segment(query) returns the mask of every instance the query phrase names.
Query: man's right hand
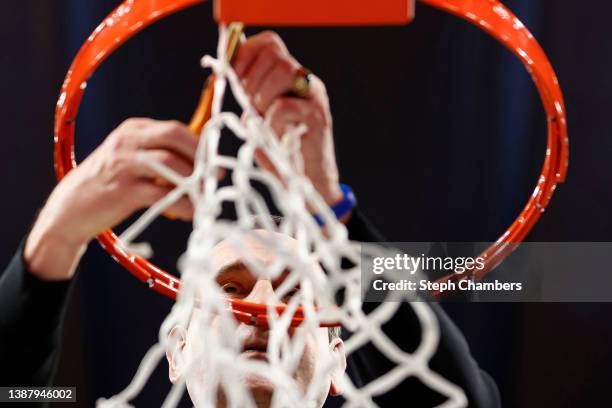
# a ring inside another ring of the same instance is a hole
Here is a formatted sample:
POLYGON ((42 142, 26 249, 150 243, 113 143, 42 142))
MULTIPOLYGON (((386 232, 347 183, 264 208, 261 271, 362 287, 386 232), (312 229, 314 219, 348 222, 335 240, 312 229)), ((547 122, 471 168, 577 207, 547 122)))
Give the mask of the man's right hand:
MULTIPOLYGON (((127 120, 111 133, 101 145, 75 169, 69 172, 53 191, 30 232, 24 250, 24 259, 29 271, 42 280, 54 281, 70 279, 88 242, 101 232, 120 223, 136 211, 150 206, 169 192, 173 187, 159 181, 159 175, 144 163, 156 160, 168 166, 184 176, 192 173, 194 157, 198 141, 185 125, 174 121, 159 121, 141 118, 127 120)), ((187 197, 183 197, 167 210, 179 219, 190 220, 193 213, 193 206, 187 197)))

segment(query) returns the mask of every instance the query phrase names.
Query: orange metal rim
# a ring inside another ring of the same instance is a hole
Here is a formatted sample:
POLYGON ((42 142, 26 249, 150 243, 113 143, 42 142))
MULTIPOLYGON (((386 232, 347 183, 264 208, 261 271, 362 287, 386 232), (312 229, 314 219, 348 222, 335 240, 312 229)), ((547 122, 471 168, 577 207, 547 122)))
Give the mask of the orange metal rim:
MULTIPOLYGON (((567 137, 566 116, 562 93, 555 72, 546 55, 536 40, 516 17, 505 6, 494 0, 421 0, 421 2, 467 20, 498 40, 521 60, 533 78, 546 113, 547 125, 547 148, 540 176, 530 198, 516 219, 494 244, 479 255, 485 259, 485 269, 462 275, 451 274, 438 281, 469 278, 480 279, 507 257, 531 230, 549 203, 557 184, 565 180, 567 170, 569 150, 567 137)), ((56 108, 54 130, 56 179, 60 180, 77 165, 74 156, 75 122, 87 81, 105 59, 130 38, 159 19, 191 6, 205 2, 205 0, 126 0, 111 13, 92 33, 77 54, 65 78, 56 108)), ((147 283, 153 290, 174 299, 179 291, 180 283, 177 277, 164 271, 145 259, 125 251, 112 230, 107 230, 96 237, 104 249, 118 262, 140 280, 147 283)), ((229 305, 237 319, 245 323, 263 325, 267 324, 267 306, 233 299, 229 305)), ((303 317, 299 307, 293 317, 292 325, 299 325, 303 317)), ((277 312, 282 313, 285 309, 279 305, 277 312)), ((326 323, 321 326, 333 326, 337 323, 326 323)))

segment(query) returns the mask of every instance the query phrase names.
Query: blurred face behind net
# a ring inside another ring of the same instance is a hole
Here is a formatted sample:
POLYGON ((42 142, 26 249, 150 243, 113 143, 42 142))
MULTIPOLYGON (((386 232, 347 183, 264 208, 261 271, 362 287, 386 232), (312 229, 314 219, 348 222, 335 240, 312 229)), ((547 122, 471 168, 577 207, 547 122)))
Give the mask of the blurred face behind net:
MULTIPOLYGON (((213 266, 218 272, 217 281, 228 297, 264 304, 272 303, 275 289, 282 283, 286 273, 275 279, 254 276, 242 260, 239 250, 227 241, 222 241, 211 252, 213 266)), ((337 395, 341 393, 338 382, 344 372, 346 364, 342 341, 337 337, 330 341, 328 328, 319 328, 313 333, 304 331, 305 341, 304 350, 293 375, 294 381, 302 393, 306 392, 318 367, 329 362, 329 358, 336 358, 339 366, 321 382, 320 390, 316 390, 315 405, 322 406, 328 394, 337 395)), ((206 365, 206 351, 201 340, 203 330, 219 330, 216 319, 210 327, 203 327, 198 322, 198 308, 191 318, 192 323, 180 342, 182 350, 182 357, 191 364, 191 374, 186 382, 189 394, 196 407, 205 405, 204 398, 200 393, 209 377, 206 365)), ((297 252, 297 241, 287 236, 270 231, 256 230, 244 236, 247 251, 261 263, 269 266, 275 259, 275 254, 259 238, 276 241, 297 252)), ((239 358, 268 361, 267 350, 269 333, 268 329, 239 323, 236 334, 242 343, 242 352, 239 358)), ((251 394, 258 407, 268 407, 271 403, 275 385, 263 376, 254 373, 244 376, 241 380, 251 394)), ((180 378, 180 374, 173 365, 173 356, 169 355, 171 381, 175 382, 180 378)), ((220 390, 217 396, 217 407, 226 407, 225 393, 232 390, 220 390)), ((313 264, 314 273, 324 274, 319 265, 313 264)), ((303 329, 289 329, 289 337, 303 329)), ((296 288, 280 301, 286 303, 296 288)))

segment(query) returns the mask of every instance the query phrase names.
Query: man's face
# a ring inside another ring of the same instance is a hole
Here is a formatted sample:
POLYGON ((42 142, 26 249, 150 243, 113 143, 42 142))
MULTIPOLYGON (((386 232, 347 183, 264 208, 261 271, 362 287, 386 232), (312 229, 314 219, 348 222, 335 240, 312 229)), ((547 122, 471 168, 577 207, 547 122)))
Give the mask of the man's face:
MULTIPOLYGON (((286 277, 286 272, 274 279, 255 276, 245 264, 239 250, 227 241, 222 241, 211 252, 212 267, 217 271, 217 282, 228 297, 263 304, 271 303, 276 290, 286 277)), ((338 338, 329 340, 328 328, 317 328, 314 333, 298 328, 289 330, 288 335, 292 337, 301 330, 305 340, 304 349, 293 375, 296 384, 302 393, 306 392, 318 367, 329 362, 329 358, 338 358, 340 362, 338 369, 321 381, 321 389, 317 390, 316 403, 321 406, 330 392, 333 396, 339 394, 338 380, 343 373, 346 365, 342 341, 338 338)), ((187 380, 187 388, 196 407, 203 398, 198 393, 209 378, 206 360, 206 352, 202 340, 204 330, 219 330, 219 318, 215 318, 209 328, 198 324, 199 313, 197 308, 193 314, 188 331, 179 338, 184 360, 192 364, 191 374, 187 380)), ((242 345, 241 358, 268 362, 268 349, 269 331, 265 328, 239 323, 236 334, 242 345)), ((262 264, 269 265, 276 259, 273 251, 258 238, 275 241, 297 251, 297 241, 287 236, 269 231, 258 230, 245 235, 244 243, 249 254, 262 264)), ((274 384, 265 377, 257 374, 248 374, 240 380, 250 392, 259 407, 269 407, 274 390, 274 384)), ((171 381, 176 381, 180 375, 175 368, 173 356, 168 354, 171 381)), ((218 406, 225 406, 225 394, 221 391, 218 396, 218 406)), ((287 303, 297 287, 281 299, 281 303, 287 303)), ((313 264, 313 273, 324 274, 317 264, 313 264)))

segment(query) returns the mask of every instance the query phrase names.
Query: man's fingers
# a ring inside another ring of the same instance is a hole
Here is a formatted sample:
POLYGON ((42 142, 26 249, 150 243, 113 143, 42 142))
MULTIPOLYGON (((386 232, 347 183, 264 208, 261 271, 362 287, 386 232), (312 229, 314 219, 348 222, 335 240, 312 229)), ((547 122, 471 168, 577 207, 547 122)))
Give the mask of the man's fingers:
POLYGON ((235 60, 235 71, 244 82, 246 90, 258 111, 263 114, 273 99, 289 90, 294 79, 296 72, 300 66, 297 60, 293 59, 276 33, 265 32, 251 38, 241 45, 235 60))
POLYGON ((142 128, 134 134, 138 148, 153 149, 170 149, 190 160, 194 159, 198 143, 198 139, 189 130, 187 126, 177 121, 156 121, 150 125, 142 128))
POLYGON ((193 171, 193 163, 186 159, 182 156, 168 150, 155 149, 153 150, 142 150, 137 152, 133 168, 135 175, 139 177, 154 178, 164 177, 156 171, 153 167, 147 164, 153 161, 158 162, 170 168, 183 177, 189 176, 193 171))
POLYGON ((326 122, 324 112, 315 104, 310 100, 306 100, 290 97, 277 98, 272 104, 266 112, 265 120, 280 138, 287 130, 289 126, 294 126, 303 123, 307 125, 310 131, 316 130, 313 128, 324 126, 326 122))
MULTIPOLYGON (((163 198, 173 190, 173 187, 165 185, 161 185, 150 180, 141 180, 134 184, 132 193, 135 200, 134 203, 137 209, 150 207, 163 198)), ((193 206, 190 199, 186 196, 183 196, 176 201, 163 212, 170 214, 172 218, 179 218, 185 220, 191 219, 193 215, 193 206)))
POLYGON ((284 44, 280 38, 276 33, 270 31, 266 31, 250 37, 237 49, 237 51, 234 59, 234 70, 239 77, 243 77, 263 48, 267 47, 274 48, 287 55, 288 52, 284 44))
POLYGON ((253 100, 256 108, 261 112, 265 112, 274 100, 284 94, 290 89, 295 77, 299 65, 293 61, 284 59, 277 62, 272 69, 267 72, 265 77, 261 81, 260 85, 254 92, 253 100))
POLYGON ((266 75, 275 65, 280 58, 275 49, 267 48, 260 52, 252 63, 241 77, 245 85, 245 89, 250 96, 253 97, 257 91, 266 75))

